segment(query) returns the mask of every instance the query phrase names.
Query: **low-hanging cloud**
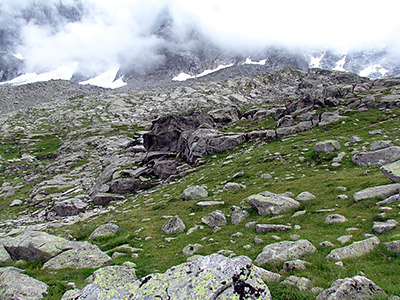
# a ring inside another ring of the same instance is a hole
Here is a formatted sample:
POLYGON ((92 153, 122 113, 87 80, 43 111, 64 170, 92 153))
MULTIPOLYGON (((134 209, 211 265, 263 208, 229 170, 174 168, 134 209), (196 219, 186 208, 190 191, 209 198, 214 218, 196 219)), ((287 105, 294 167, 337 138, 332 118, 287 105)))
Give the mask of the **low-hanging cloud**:
POLYGON ((80 69, 93 74, 101 72, 122 63, 129 63, 135 66, 158 63, 162 60, 159 49, 168 45, 165 40, 154 34, 156 22, 163 12, 168 12, 173 20, 173 31, 177 40, 183 43, 187 32, 195 28, 204 36, 222 48, 231 51, 258 51, 269 46, 280 46, 296 48, 313 48, 330 47, 345 52, 357 49, 388 49, 395 57, 400 47, 400 20, 397 16, 397 2, 393 0, 371 1, 346 1, 342 0, 330 1, 305 0, 301 1, 288 0, 274 1, 252 0, 243 1, 211 0, 196 1, 186 0, 36 0, 20 0, 16 1, 0 0, 0 25, 9 24, 18 29, 20 38, 13 50, 20 53, 25 59, 26 72, 46 72, 68 63, 79 62, 80 69), (67 9, 68 14, 60 15, 60 7, 67 9), (30 16, 28 12, 36 9, 36 13, 30 16))

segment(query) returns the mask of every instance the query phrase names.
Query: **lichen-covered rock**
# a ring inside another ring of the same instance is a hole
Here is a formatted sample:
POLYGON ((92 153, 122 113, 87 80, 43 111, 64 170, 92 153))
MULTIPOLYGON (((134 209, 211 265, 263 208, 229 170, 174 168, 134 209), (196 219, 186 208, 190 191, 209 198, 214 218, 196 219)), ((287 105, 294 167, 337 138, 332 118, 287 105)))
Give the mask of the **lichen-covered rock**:
POLYGON ((247 199, 248 203, 255 209, 256 209, 259 215, 264 216, 270 214, 277 214, 289 211, 296 208, 300 206, 300 203, 295 200, 291 198, 286 196, 265 191, 259 194, 249 196, 247 199))
POLYGON ((255 266, 253 266, 255 270, 260 276, 265 283, 275 282, 279 282, 281 280, 281 276, 279 273, 275 273, 267 270, 263 268, 255 266))
POLYGON ((394 182, 400 183, 400 160, 393 163, 386 165, 382 166, 381 169, 380 169, 385 176, 390 179, 394 182))
POLYGON ((183 193, 183 196, 184 200, 195 200, 208 197, 208 193, 206 189, 203 187, 196 185, 195 186, 191 186, 185 189, 183 193))
POLYGON ((300 258, 302 256, 308 253, 314 253, 317 249, 307 240, 300 240, 296 241, 284 241, 276 243, 271 244, 264 247, 262 251, 257 257, 255 261, 258 265, 271 264, 277 264, 288 260, 300 258))
POLYGON ((80 213, 86 211, 89 205, 81 200, 79 199, 66 199, 68 200, 58 201, 60 202, 55 202, 51 210, 55 212, 56 214, 57 215, 61 217, 78 215, 80 213))
POLYGON ((217 210, 203 217, 202 217, 201 221, 206 225, 210 227, 223 226, 227 224, 226 218, 224 214, 221 211, 217 210))
POLYGON ((230 209, 231 213, 231 220, 232 224, 236 225, 243 221, 245 219, 251 215, 245 210, 241 209, 241 208, 236 206, 232 206, 230 209))
POLYGON ((114 289, 122 285, 128 284, 135 281, 137 278, 134 269, 124 266, 107 266, 109 267, 104 267, 95 271, 92 276, 92 284, 95 284, 106 290, 114 289))
POLYGON ((34 260, 39 258, 44 261, 48 261, 48 260, 62 252, 62 248, 70 242, 63 238, 51 235, 44 232, 34 231, 26 231, 14 238, 5 238, 2 242, 5 248, 14 260, 34 260))
POLYGON ((365 240, 355 242, 345 247, 335 249, 330 252, 327 257, 329 259, 341 260, 343 259, 356 258, 364 255, 372 251, 376 246, 380 244, 380 240, 376 237, 372 237, 365 240))
POLYGON ((0 268, 0 299, 25 300, 38 300, 42 299, 47 296, 47 292, 48 286, 44 283, 26 275, 22 273, 25 271, 12 267, 6 267, 4 268, 0 268))
POLYGON ((340 145, 338 141, 336 140, 327 140, 325 141, 317 142, 314 148, 314 151, 319 152, 332 152, 340 149, 340 145))
POLYGON ((112 261, 110 257, 101 251, 98 247, 87 242, 83 242, 81 243, 77 243, 76 247, 75 247, 60 254, 49 260, 43 265, 43 269, 59 269, 70 268, 74 269, 89 268, 97 268, 106 266, 112 263, 112 261))
POLYGON ((281 283, 284 284, 295 286, 301 290, 303 291, 307 290, 311 287, 312 283, 310 279, 303 277, 299 277, 291 275, 291 276, 288 277, 281 283))
POLYGON ((393 146, 386 148, 369 152, 362 152, 358 153, 353 156, 352 161, 356 164, 360 166, 377 165, 381 165, 394 162, 400 159, 400 146, 393 146))
POLYGON ((101 225, 92 232, 89 237, 88 240, 92 240, 101 237, 106 237, 115 235, 120 229, 120 227, 116 224, 112 223, 109 223, 101 225))
POLYGON ((350 278, 340 279, 332 283, 331 287, 321 293, 316 299, 319 300, 335 300, 339 299, 344 300, 362 300, 373 299, 377 297, 387 297, 386 293, 378 286, 373 282, 365 277, 361 276, 357 276, 350 278))
POLYGON ((4 264, 8 262, 12 261, 12 259, 8 252, 6 250, 3 245, 0 244, 0 264, 4 264))
POLYGON ((400 183, 393 183, 395 184, 390 184, 386 185, 373 187, 362 190, 358 192, 354 193, 353 197, 356 202, 368 199, 379 197, 385 198, 393 195, 399 192, 400 187, 400 183))
POLYGON ((175 215, 172 219, 166 222, 162 227, 162 231, 163 231, 167 234, 172 234, 181 233, 185 231, 186 227, 185 225, 178 215, 175 215))
POLYGON ((377 233, 383 233, 391 230, 397 227, 398 223, 396 220, 392 219, 391 219, 384 222, 374 222, 373 225, 373 231, 377 233))

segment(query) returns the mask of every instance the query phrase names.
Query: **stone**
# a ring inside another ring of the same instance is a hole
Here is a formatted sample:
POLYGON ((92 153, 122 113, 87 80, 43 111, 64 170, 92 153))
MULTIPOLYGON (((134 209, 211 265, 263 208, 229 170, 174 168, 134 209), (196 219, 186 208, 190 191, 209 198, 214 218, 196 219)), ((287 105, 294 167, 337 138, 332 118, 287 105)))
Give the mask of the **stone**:
POLYGON ((119 194, 123 194, 140 191, 141 190, 146 190, 151 188, 155 185, 153 183, 143 182, 134 178, 119 178, 121 179, 116 179, 110 182, 109 184, 111 193, 119 194))
POLYGON ((14 260, 31 260, 40 259, 45 262, 57 255, 61 253, 63 248, 70 242, 63 238, 50 235, 44 232, 36 231, 26 231, 14 238, 9 237, 3 240, 2 243, 7 251, 14 260))
POLYGON ((344 235, 346 236, 341 236, 338 238, 336 239, 340 242, 342 243, 340 244, 345 244, 350 241, 353 237, 353 235, 344 235))
POLYGON ((135 272, 135 270, 126 266, 109 266, 98 269, 94 272, 92 276, 92 282, 90 283, 97 285, 106 290, 109 290, 117 288, 122 285, 128 284, 135 281, 137 278, 135 272))
POLYGON ((87 242, 76 242, 73 249, 68 250, 63 252, 52 258, 45 263, 42 268, 45 269, 54 269, 56 270, 68 268, 74 269, 93 268, 97 268, 106 266, 112 264, 112 259, 107 255, 101 251, 98 247, 87 242))
POLYGON ((372 237, 365 240, 355 242, 347 246, 340 248, 335 249, 330 252, 327 257, 329 259, 341 260, 344 259, 351 259, 355 258, 360 257, 370 252, 374 249, 376 248, 376 246, 380 244, 380 240, 376 237, 372 237))
POLYGON ((16 199, 12 201, 10 205, 10 207, 13 207, 22 205, 23 201, 18 199, 16 199))
POLYGON ((225 107, 218 109, 210 111, 207 114, 217 123, 223 123, 236 122, 240 120, 240 112, 237 107, 232 106, 230 107, 225 107))
POLYGON ((287 231, 293 228, 292 227, 292 226, 276 224, 257 224, 256 227, 256 231, 258 234, 262 234, 270 232, 283 231, 287 231))
POLYGON ((277 137, 281 137, 286 135, 293 134, 300 132, 311 130, 313 127, 313 123, 310 121, 303 121, 293 126, 283 127, 278 128, 276 131, 277 137))
POLYGON ((302 202, 304 202, 302 203, 307 202, 311 200, 314 200, 316 197, 314 195, 307 191, 301 193, 294 199, 297 201, 302 202))
POLYGON ((240 184, 232 182, 229 182, 225 184, 224 189, 226 191, 232 191, 237 190, 242 188, 242 186, 240 184))
POLYGON ((264 216, 270 214, 278 214, 282 213, 287 212, 300 206, 300 203, 293 199, 289 197, 272 193, 267 191, 259 194, 249 196, 247 199, 248 203, 257 211, 259 215, 264 216))
POLYGON ((97 205, 105 206, 109 204, 112 201, 121 201, 125 199, 125 197, 123 196, 110 193, 98 193, 94 195, 93 194, 92 199, 94 204, 97 205))
POLYGON ((223 205, 226 203, 223 201, 200 201, 196 203, 197 206, 206 207, 218 205, 223 205))
POLYGON ((191 186, 185 189, 183 193, 183 196, 184 200, 195 200, 208 197, 208 193, 206 189, 203 187, 196 185, 195 186, 191 186))
POLYGON ((382 166, 380 169, 383 174, 388 178, 392 180, 393 182, 400 183, 400 160, 393 163, 386 165, 382 166))
POLYGON ((102 237, 109 237, 115 235, 120 229, 120 227, 116 224, 112 223, 109 223, 101 225, 92 232, 89 237, 88 240, 91 240, 102 237))
POLYGON ((382 206, 389 205, 396 202, 400 202, 400 195, 395 195, 391 196, 384 200, 377 202, 377 205, 382 206))
POLYGON ((326 224, 339 223, 344 223, 348 221, 343 215, 337 214, 331 214, 333 215, 329 215, 325 218, 325 222, 326 224))
POLYGON ((0 263, 1 265, 12 261, 12 259, 10 255, 4 247, 4 246, 0 244, 0 263))
POLYGON ((393 146, 392 142, 390 141, 378 140, 373 142, 372 142, 369 148, 371 152, 372 151, 375 151, 381 149, 387 148, 393 146))
POLYGON ((264 247, 262 251, 257 257, 255 261, 258 265, 271 264, 277 264, 285 261, 299 258, 305 254, 310 253, 314 253, 317 249, 307 240, 300 240, 296 241, 284 241, 276 243, 271 244, 264 247))
POLYGON ((281 283, 284 284, 295 286, 301 290, 303 291, 307 290, 311 287, 312 283, 310 279, 303 277, 299 277, 292 275, 288 277, 281 283))
POLYGON ((283 270, 286 271, 296 271, 305 270, 307 266, 307 265, 311 265, 311 263, 301 260, 297 259, 298 260, 286 261, 283 265, 283 270))
POLYGON ((79 295, 80 290, 78 289, 71 289, 73 290, 68 290, 65 292, 60 300, 73 300, 77 299, 77 298, 79 295))
POLYGON ((11 267, 0 268, 0 299, 5 299, 26 300, 39 300, 44 298, 48 294, 47 292, 48 286, 44 283, 33 278, 25 274, 23 270, 17 268, 11 267))
POLYGON ((237 225, 251 215, 245 210, 240 209, 242 208, 236 206, 232 206, 230 209, 231 213, 231 222, 233 225, 237 225))
POLYGON ((68 200, 59 201, 55 202, 51 210, 52 211, 54 211, 57 215, 61 217, 78 215, 79 213, 84 212, 86 211, 89 205, 81 200, 79 199, 66 199, 68 200))
POLYGON ((327 153, 335 151, 340 149, 340 145, 338 141, 336 140, 327 140, 325 141, 317 142, 317 143, 314 148, 314 151, 319 152, 325 152, 327 153))
POLYGON ((190 244, 183 248, 182 253, 186 256, 191 256, 202 248, 204 247, 200 244, 190 244))
POLYGON ((275 282, 279 282, 281 280, 281 276, 279 273, 275 273, 267 270, 266 269, 255 266, 253 266, 255 270, 260 276, 265 283, 275 282))
POLYGON ((180 170, 186 170, 190 168, 191 167, 187 164, 181 163, 180 161, 176 160, 156 160, 152 168, 155 175, 162 179, 166 179, 170 177, 172 175, 180 175, 180 170))
POLYGON ((398 253, 396 254, 400 255, 400 240, 396 240, 398 241, 394 241, 387 244, 387 249, 388 251, 398 253))
POLYGON ((324 241, 319 244, 321 247, 334 247, 334 244, 329 241, 324 241))
POLYGON ((358 143, 362 141, 362 139, 358 136, 352 136, 349 142, 352 143, 358 143))
POLYGON ((380 234, 391 230, 396 228, 398 224, 397 220, 391 219, 384 222, 374 222, 373 225, 373 231, 380 234))
POLYGON ((186 228, 185 224, 183 222, 178 215, 175 215, 172 219, 163 224, 162 229, 166 234, 175 234, 184 232, 186 228))
POLYGON ((400 159, 400 146, 393 146, 386 148, 370 152, 362 152, 358 153, 353 156, 352 161, 359 166, 382 165, 394 162, 400 159))
POLYGON ((306 214, 306 210, 300 210, 302 211, 298 211, 291 216, 293 218, 305 215, 306 214))
POLYGON ((221 211, 217 210, 203 217, 202 217, 201 221, 206 225, 210 227, 223 226, 227 224, 226 218, 224 214, 221 211))
POLYGON ((398 193, 400 188, 400 184, 398 183, 393 183, 395 184, 390 184, 386 185, 373 187, 365 189, 361 191, 354 193, 353 197, 356 202, 377 197, 386 198, 398 193))
POLYGON ((347 117, 343 116, 340 116, 338 113, 334 112, 325 112, 321 114, 321 119, 318 125, 318 126, 322 127, 329 124, 340 120, 347 117))
POLYGON ((338 299, 349 300, 361 300, 374 299, 380 297, 386 298, 387 296, 385 292, 378 286, 375 283, 363 276, 355 276, 351 278, 340 279, 332 283, 331 287, 319 294, 316 300, 334 300, 338 299))

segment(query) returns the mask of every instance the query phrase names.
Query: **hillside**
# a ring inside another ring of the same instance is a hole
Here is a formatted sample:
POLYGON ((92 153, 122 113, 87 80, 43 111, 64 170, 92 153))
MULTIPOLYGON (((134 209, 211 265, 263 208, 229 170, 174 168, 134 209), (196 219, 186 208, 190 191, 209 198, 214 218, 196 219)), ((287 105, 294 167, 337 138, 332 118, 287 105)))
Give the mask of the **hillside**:
MULTIPOLYGON (((286 69, 282 71, 234 78, 215 73, 216 80, 193 81, 164 88, 121 92, 96 89, 79 91, 65 82, 53 83, 70 87, 68 95, 53 94, 51 101, 0 115, 0 245, 0 257, 4 268, 0 268, 0 296, 9 297, 11 289, 17 295, 23 294, 23 287, 11 287, 7 276, 16 276, 8 266, 15 266, 47 286, 35 282, 39 296, 24 299, 59 299, 68 290, 63 299, 107 299, 113 296, 117 299, 153 299, 157 293, 165 298, 178 299, 183 285, 188 295, 210 295, 203 291, 192 292, 193 286, 202 286, 211 278, 218 278, 220 286, 207 286, 215 299, 264 299, 271 292, 271 299, 336 299, 341 289, 331 285, 339 279, 355 278, 359 285, 354 284, 364 298, 400 296, 399 276, 400 210, 398 165, 387 165, 400 160, 400 78, 370 80, 348 73, 318 69, 306 71, 286 69), (213 268, 216 261, 222 266, 233 264, 232 268, 222 274, 206 274, 197 281, 188 275, 213 268), (111 274, 89 276, 97 269, 108 265, 122 266, 111 274), (103 232, 96 236, 91 233, 102 225, 103 232), (227 262, 223 256, 209 256, 216 253, 232 259, 227 262), (191 260, 188 265, 178 265, 191 260)), ((7 93, 28 94, 31 105, 37 84, 8 88, 7 93)))

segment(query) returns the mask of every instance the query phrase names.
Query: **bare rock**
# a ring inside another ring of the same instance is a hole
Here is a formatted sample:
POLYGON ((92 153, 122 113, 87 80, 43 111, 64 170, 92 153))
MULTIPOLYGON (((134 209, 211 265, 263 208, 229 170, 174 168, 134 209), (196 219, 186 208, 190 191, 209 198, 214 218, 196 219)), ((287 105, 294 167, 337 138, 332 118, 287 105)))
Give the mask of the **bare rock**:
POLYGON ((353 197, 356 202, 368 199, 379 197, 385 198, 393 195, 398 193, 400 188, 400 183, 393 183, 395 184, 390 184, 386 185, 373 187, 365 189, 361 191, 354 193, 353 197))
POLYGON ((293 228, 292 227, 292 226, 277 224, 257 224, 256 227, 256 231, 258 234, 262 234, 270 232, 283 231, 287 231, 293 228))
POLYGON ((299 277, 292 275, 288 277, 281 283, 284 284, 295 286, 301 290, 304 291, 310 289, 312 285, 312 283, 310 279, 303 277, 299 277))
POLYGON ((343 215, 337 214, 331 214, 333 215, 328 215, 325 220, 326 225, 327 224, 338 223, 344 223, 348 221, 343 215))
POLYGON ((396 240, 398 241, 394 241, 387 244, 387 249, 388 251, 398 253, 396 254, 400 255, 400 240, 396 240))
POLYGON ((386 148, 370 152, 362 152, 358 153, 353 156, 352 161, 359 166, 377 165, 381 165, 394 162, 400 159, 400 146, 394 146, 386 148))
POLYGON ((163 231, 167 234, 175 234, 184 232, 186 228, 185 224, 183 222, 178 215, 175 215, 172 219, 166 222, 162 227, 162 231, 163 231))
POLYGON ((340 149, 340 145, 338 141, 336 140, 325 140, 327 141, 322 141, 317 143, 314 148, 314 151, 319 152, 327 152, 327 153, 335 151, 340 149))
POLYGON ((217 226, 219 227, 223 226, 227 224, 226 218, 225 216, 221 211, 217 210, 203 217, 201 220, 204 224, 208 226, 213 228, 217 226))
POLYGON ((208 197, 208 193, 206 189, 205 188, 201 186, 195 185, 196 186, 191 186, 185 189, 183 193, 183 196, 184 200, 195 200, 208 197))
POLYGON ((101 237, 107 237, 115 235, 120 229, 121 228, 117 225, 113 223, 109 223, 101 225, 92 232, 89 237, 88 240, 92 240, 101 237))
POLYGON ((285 212, 287 212, 300 206, 300 203, 293 199, 289 197, 278 194, 272 193, 267 191, 259 194, 249 196, 247 199, 248 203, 255 209, 256 209, 259 215, 264 216, 270 214, 279 214, 285 212))
POLYGON ((384 222, 374 222, 373 227, 373 231, 380 234, 391 230, 397 227, 398 223, 396 220, 392 219, 391 219, 384 222))
POLYGON ((236 206, 232 206, 230 209, 231 213, 231 221, 233 225, 237 225, 251 215, 245 210, 240 209, 242 208, 236 206))
POLYGON ((356 258, 364 255, 372 251, 376 246, 380 244, 380 240, 376 237, 372 237, 365 240, 355 242, 348 246, 342 248, 338 248, 333 250, 328 254, 327 258, 330 259, 340 260, 345 259, 356 258))
POLYGON ((393 163, 386 165, 382 166, 381 169, 380 169, 385 176, 393 181, 393 182, 400 183, 400 160, 393 163))

